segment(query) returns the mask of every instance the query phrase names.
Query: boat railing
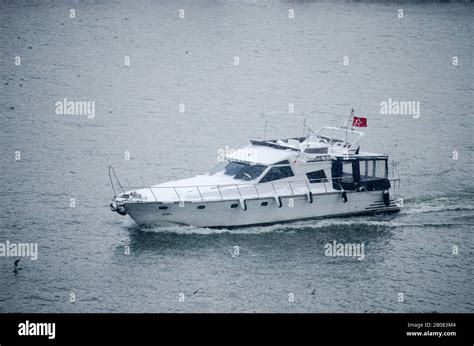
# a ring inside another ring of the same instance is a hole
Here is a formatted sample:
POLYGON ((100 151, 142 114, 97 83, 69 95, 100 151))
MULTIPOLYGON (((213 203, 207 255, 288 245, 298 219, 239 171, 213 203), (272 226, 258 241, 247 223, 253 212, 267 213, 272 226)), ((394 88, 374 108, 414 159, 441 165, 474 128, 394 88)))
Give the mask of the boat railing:
POLYGON ((333 190, 329 184, 327 179, 323 179, 317 184, 310 184, 307 180, 279 182, 271 182, 259 184, 252 183, 246 184, 201 185, 179 186, 153 186, 149 187, 135 186, 128 186, 124 187, 132 197, 139 199, 168 202, 193 201, 211 201, 244 199, 259 198, 278 198, 278 196, 290 196, 305 195, 310 193, 326 193, 333 190))
MULTIPOLYGON (((308 199, 312 199, 312 194, 326 194, 332 192, 340 192, 344 191, 343 184, 343 177, 331 179, 322 179, 302 180, 278 182, 239 184, 212 185, 176 186, 127 187, 128 191, 136 190, 130 194, 133 195, 139 191, 139 195, 135 194, 135 198, 147 201, 151 200, 157 202, 197 202, 252 199, 288 197, 297 196, 307 196, 308 199)), ((389 178, 393 187, 400 181, 399 177, 389 178)))

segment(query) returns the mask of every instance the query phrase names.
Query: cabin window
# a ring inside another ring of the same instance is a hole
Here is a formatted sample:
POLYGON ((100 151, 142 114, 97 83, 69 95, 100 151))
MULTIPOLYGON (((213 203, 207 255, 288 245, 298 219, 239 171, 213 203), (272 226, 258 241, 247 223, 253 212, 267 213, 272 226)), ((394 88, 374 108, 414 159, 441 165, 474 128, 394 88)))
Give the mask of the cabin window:
POLYGON ((349 162, 344 162, 342 166, 342 170, 341 181, 343 183, 353 183, 354 180, 353 175, 353 164, 350 160, 349 162))
POLYGON ((362 181, 366 180, 370 180, 387 178, 386 160, 363 160, 359 162, 360 176, 362 181))
POLYGON ((320 170, 316 171, 310 172, 306 174, 308 179, 310 183, 315 183, 328 182, 328 180, 324 170, 320 170))
POLYGON ((282 179, 294 176, 294 174, 290 166, 283 166, 281 167, 272 167, 267 173, 260 181, 260 183, 270 182, 273 181, 282 179))
POLYGON ((332 166, 331 171, 332 174, 333 188, 337 190, 354 190, 355 186, 354 175, 358 176, 358 162, 352 160, 346 161, 338 159, 332 162, 332 166))
POLYGON ((211 175, 219 174, 223 174, 231 176, 235 179, 243 180, 247 181, 255 179, 259 177, 263 172, 267 166, 259 165, 253 165, 245 163, 234 162, 224 161, 226 162, 221 162, 214 167, 209 173, 211 175))
POLYGON ((359 161, 359 168, 360 176, 361 180, 365 180, 368 178, 369 174, 369 161, 359 161))
POLYGON ((204 209, 205 207, 205 205, 201 205, 197 206, 197 209, 204 209))
POLYGON ((238 206, 238 204, 234 203, 233 205, 232 203, 230 207, 233 208, 237 208, 238 206))
POLYGON ((342 166, 342 176, 352 176, 353 174, 352 166, 352 162, 344 162, 342 166))
POLYGON ((259 177, 263 172, 266 168, 266 166, 256 165, 245 165, 234 177, 234 179, 238 179, 247 181, 252 180, 259 177))
POLYGON ((226 162, 224 166, 222 163, 217 165, 209 174, 213 175, 217 173, 222 172, 226 175, 231 176, 235 179, 247 181, 253 180, 259 177, 263 172, 266 168, 266 166, 260 165, 252 165, 244 163, 232 162, 226 162))
POLYGON ((165 210, 169 208, 166 206, 159 206, 160 211, 161 210, 165 210))
POLYGON ((261 201, 261 206, 267 206, 268 204, 268 202, 266 201, 262 202, 261 201))
POLYGON ((375 178, 374 161, 372 160, 368 161, 366 161, 367 165, 367 168, 366 173, 367 179, 373 179, 375 178))
POLYGON ((374 160, 375 166, 375 176, 378 178, 387 178, 386 160, 376 160, 375 162, 374 160))
POLYGON ((241 163, 233 162, 229 162, 225 167, 225 173, 226 175, 235 176, 245 165, 241 163))
POLYGON ((390 188, 390 183, 388 179, 387 170, 387 159, 364 159, 359 161, 358 166, 355 167, 355 170, 359 169, 360 174, 360 178, 358 182, 364 188, 369 191, 376 191, 385 190, 390 188))

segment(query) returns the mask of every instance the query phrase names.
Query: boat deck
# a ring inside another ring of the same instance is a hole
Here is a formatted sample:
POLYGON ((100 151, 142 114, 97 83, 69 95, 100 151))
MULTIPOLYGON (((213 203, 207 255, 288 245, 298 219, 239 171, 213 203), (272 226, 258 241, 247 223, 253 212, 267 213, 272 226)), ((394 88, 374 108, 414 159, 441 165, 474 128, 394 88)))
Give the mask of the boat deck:
POLYGON ((214 201, 233 200, 263 198, 274 198, 280 196, 309 195, 310 190, 312 194, 323 194, 337 191, 332 188, 332 184, 326 182, 310 184, 306 181, 293 181, 289 182, 278 182, 259 184, 244 184, 222 185, 200 186, 180 186, 150 187, 138 189, 131 193, 132 199, 129 201, 158 202, 169 203, 183 201, 214 201))

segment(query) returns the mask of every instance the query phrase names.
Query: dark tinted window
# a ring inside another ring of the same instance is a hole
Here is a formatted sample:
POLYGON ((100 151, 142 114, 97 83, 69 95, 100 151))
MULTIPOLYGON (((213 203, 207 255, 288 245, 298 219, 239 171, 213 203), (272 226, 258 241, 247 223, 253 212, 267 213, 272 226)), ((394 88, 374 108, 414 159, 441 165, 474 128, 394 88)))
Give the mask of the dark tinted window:
POLYGON ((320 170, 316 171, 310 172, 306 174, 310 183, 315 183, 328 182, 328 180, 324 170, 320 170))
POLYGON ((254 165, 247 165, 241 169, 234 177, 234 179, 246 180, 247 181, 252 180, 260 176, 266 168, 266 166, 254 165))
POLYGON ((260 181, 260 183, 263 183, 281 179, 294 176, 294 175, 290 166, 284 166, 282 167, 274 167, 270 169, 267 173, 260 181))
POLYGON ((257 165, 250 165, 242 163, 233 162, 229 162, 225 168, 225 174, 228 175, 233 176, 234 179, 244 180, 247 181, 252 180, 260 176, 267 166, 257 165))
POLYGON ((235 176, 245 165, 241 163, 231 162, 229 162, 225 167, 225 173, 226 175, 235 176))

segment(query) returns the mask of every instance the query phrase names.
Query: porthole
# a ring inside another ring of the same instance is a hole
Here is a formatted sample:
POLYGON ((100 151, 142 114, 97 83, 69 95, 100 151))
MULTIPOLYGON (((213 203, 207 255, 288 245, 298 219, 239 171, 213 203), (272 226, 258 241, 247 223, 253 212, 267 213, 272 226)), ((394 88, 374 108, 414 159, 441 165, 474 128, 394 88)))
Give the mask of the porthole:
POLYGON ((230 207, 233 208, 237 208, 238 206, 238 204, 236 203, 233 204, 232 203, 230 207))
POLYGON ((207 206, 203 205, 199 205, 198 207, 197 205, 197 209, 203 209, 207 206))
POLYGON ((266 206, 269 204, 267 203, 269 202, 265 201, 261 203, 261 206, 266 206))
POLYGON ((159 206, 160 211, 161 210, 165 210, 169 208, 166 206, 159 206))

